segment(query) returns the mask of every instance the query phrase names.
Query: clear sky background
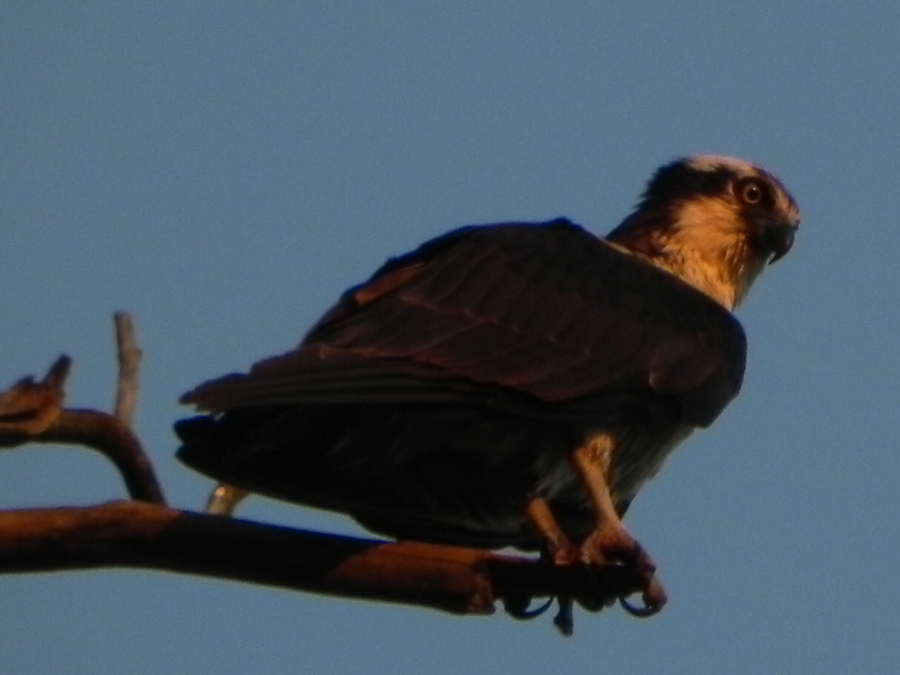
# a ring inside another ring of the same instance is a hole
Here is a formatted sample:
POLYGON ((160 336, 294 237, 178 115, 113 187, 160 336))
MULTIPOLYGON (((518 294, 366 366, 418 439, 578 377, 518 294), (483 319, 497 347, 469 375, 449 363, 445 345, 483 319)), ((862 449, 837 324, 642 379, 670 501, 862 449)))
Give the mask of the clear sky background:
MULTIPOLYGON (((740 313, 749 337, 749 364, 742 394, 712 428, 683 445, 632 506, 627 523, 656 559, 671 602, 660 616, 641 622, 616 609, 597 615, 576 614, 576 636, 563 640, 546 618, 523 624, 504 616, 461 618, 424 610, 332 599, 234 583, 139 571, 104 571, 0 578, 0 671, 6 675, 62 673, 518 673, 896 673, 900 647, 900 455, 898 449, 900 182, 900 4, 888 2, 487 2, 111 3, 4 1, 0 15, 0 386, 45 369, 62 351, 74 357, 69 404, 110 409, 115 375, 111 315, 117 309, 133 311, 145 356, 138 427, 174 506, 199 509, 210 482, 177 464, 171 422, 185 413, 175 399, 195 383, 290 348, 344 288, 365 278, 386 258, 457 225, 564 215, 602 234, 628 213, 655 167, 682 154, 711 151, 753 159, 782 177, 805 215, 794 251, 761 279, 740 313)), ((119 477, 100 457, 74 448, 33 448, 0 453, 0 508, 95 503, 124 496, 119 477)), ((256 498, 241 513, 250 518, 358 533, 350 521, 256 498)))

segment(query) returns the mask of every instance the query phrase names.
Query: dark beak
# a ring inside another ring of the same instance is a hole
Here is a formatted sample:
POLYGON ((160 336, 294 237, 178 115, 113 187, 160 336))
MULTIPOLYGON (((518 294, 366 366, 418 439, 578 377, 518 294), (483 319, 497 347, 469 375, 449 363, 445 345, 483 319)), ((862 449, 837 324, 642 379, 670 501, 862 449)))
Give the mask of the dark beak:
POLYGON ((798 228, 798 223, 793 223, 780 223, 769 225, 761 232, 760 241, 764 249, 772 252, 772 256, 769 261, 770 265, 785 256, 790 250, 794 242, 796 232, 798 228))

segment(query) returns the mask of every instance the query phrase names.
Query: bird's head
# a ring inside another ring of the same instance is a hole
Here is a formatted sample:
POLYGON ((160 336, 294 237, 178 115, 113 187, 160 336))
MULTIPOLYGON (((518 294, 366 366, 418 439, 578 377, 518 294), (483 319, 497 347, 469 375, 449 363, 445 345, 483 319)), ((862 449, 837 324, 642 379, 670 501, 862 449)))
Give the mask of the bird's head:
POLYGON ((699 155, 681 159, 660 168, 651 179, 635 212, 608 236, 610 241, 644 257, 706 293, 730 309, 739 304, 763 268, 786 254, 792 246, 800 218, 799 210, 794 200, 778 179, 767 171, 742 160, 715 155, 699 155))

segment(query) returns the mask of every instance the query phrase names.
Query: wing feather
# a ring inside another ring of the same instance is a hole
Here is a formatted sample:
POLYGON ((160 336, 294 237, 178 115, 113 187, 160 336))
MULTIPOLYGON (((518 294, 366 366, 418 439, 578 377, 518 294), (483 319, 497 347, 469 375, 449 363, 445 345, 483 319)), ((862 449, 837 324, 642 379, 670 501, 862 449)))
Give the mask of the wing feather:
POLYGON ((487 400, 501 391, 552 403, 643 388, 683 400, 686 422, 707 426, 741 387, 746 344, 740 325, 725 308, 673 276, 613 246, 563 219, 546 224, 517 224, 464 228, 432 241, 405 256, 390 261, 366 283, 347 292, 309 333, 297 350, 255 365, 247 375, 233 375, 203 384, 182 399, 204 409, 218 411, 239 407, 314 402, 393 402, 417 404, 487 400))

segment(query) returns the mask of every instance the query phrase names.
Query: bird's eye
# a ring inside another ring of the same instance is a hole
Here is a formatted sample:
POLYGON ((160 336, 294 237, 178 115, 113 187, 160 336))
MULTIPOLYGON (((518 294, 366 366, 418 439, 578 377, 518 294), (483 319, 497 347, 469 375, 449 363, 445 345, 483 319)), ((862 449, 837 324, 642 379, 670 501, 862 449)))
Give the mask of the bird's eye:
POLYGON ((752 205, 758 204, 762 200, 764 193, 763 186, 758 182, 754 180, 749 180, 740 185, 739 190, 739 194, 741 199, 745 204, 752 205))

